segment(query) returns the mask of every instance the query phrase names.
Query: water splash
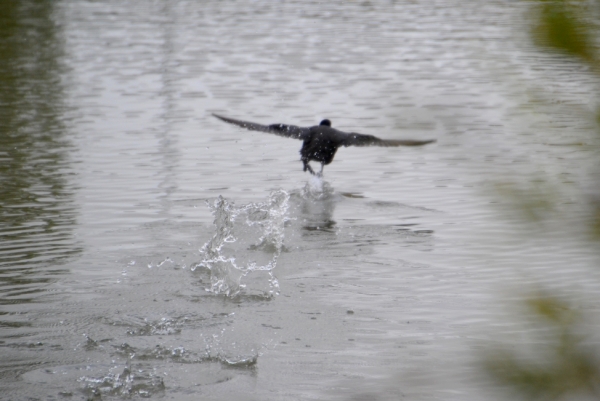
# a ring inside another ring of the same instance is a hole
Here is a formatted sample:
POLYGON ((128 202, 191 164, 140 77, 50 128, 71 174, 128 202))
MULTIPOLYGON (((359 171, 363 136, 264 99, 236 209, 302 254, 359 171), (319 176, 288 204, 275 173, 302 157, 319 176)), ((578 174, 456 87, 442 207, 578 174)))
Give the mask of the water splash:
POLYGON ((333 219, 334 210, 337 203, 343 200, 343 196, 335 191, 329 182, 318 176, 310 176, 304 187, 291 191, 291 211, 292 215, 296 216, 296 225, 305 230, 313 231, 313 230, 334 232, 336 223, 333 219))
POLYGON ((302 191, 302 195, 305 199, 310 200, 321 200, 328 199, 335 193, 334 189, 328 182, 324 180, 322 176, 311 175, 309 179, 304 187, 302 191))
POLYGON ((203 268, 209 272, 210 284, 207 291, 232 297, 243 293, 271 297, 279 292, 279 284, 273 272, 283 247, 284 231, 288 206, 289 194, 283 190, 272 191, 266 201, 238 207, 228 200, 220 196, 209 205, 215 217, 214 222, 216 229, 214 235, 200 250, 203 260, 191 269, 203 268))
POLYGON ((99 399, 104 396, 115 397, 124 397, 128 398, 138 396, 142 398, 150 398, 151 396, 164 391, 165 387, 163 379, 154 372, 140 369, 136 369, 135 372, 127 365, 121 373, 112 373, 99 377, 82 376, 77 380, 83 384, 83 391, 95 399, 99 399))

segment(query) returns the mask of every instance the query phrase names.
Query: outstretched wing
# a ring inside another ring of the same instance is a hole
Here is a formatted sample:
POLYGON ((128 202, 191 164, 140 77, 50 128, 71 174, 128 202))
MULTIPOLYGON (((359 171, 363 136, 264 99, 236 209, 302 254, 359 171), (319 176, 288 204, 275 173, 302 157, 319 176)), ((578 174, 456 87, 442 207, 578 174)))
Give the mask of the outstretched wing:
POLYGON ((264 125, 256 123, 238 120, 214 114, 212 115, 221 120, 250 130, 271 133, 280 136, 303 140, 309 136, 310 129, 308 128, 300 127, 292 125, 280 124, 264 125))
POLYGON ((367 135, 355 133, 348 133, 346 139, 340 144, 346 147, 349 146, 375 146, 386 147, 409 146, 420 146, 435 142, 435 140, 387 140, 381 139, 372 135, 367 135))

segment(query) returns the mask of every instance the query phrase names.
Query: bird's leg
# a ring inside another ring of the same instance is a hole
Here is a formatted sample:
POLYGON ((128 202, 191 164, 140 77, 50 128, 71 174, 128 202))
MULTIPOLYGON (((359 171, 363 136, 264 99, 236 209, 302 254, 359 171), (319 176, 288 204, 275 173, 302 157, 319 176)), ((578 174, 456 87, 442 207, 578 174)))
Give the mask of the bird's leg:
POLYGON ((317 177, 322 177, 323 175, 324 163, 321 163, 321 168, 319 172, 319 173, 316 174, 317 177))
POLYGON ((303 159, 304 166, 304 170, 302 171, 307 171, 307 170, 313 175, 315 175, 315 173, 309 164, 308 161, 304 160, 303 159))

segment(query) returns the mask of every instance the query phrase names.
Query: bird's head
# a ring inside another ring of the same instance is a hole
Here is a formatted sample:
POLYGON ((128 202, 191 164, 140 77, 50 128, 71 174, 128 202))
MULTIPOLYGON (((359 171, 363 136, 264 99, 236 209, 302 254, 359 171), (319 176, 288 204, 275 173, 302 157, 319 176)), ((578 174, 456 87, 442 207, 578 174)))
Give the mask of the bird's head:
POLYGON ((320 126, 326 126, 331 127, 331 121, 329 119, 325 119, 320 122, 320 126))

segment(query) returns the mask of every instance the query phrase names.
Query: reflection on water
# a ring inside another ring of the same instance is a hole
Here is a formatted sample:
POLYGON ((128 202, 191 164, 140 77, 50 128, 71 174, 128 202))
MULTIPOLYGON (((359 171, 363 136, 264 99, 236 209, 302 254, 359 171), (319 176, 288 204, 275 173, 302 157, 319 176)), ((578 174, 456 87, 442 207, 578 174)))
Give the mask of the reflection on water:
POLYGON ((53 19, 54 2, 10 1, 3 3, 0 19, 0 126, 0 287, 2 303, 22 303, 32 301, 43 289, 43 284, 51 281, 56 274, 64 272, 60 264, 80 253, 73 232, 77 213, 73 198, 75 189, 70 181, 71 146, 64 132, 65 109, 63 99, 61 56, 63 52, 60 28, 53 19))
POLYGON ((336 203, 341 201, 341 196, 337 194, 331 184, 322 177, 311 175, 302 190, 292 192, 292 195, 298 209, 298 217, 301 221, 302 228, 307 231, 320 230, 334 232, 336 223, 333 218, 336 203))

